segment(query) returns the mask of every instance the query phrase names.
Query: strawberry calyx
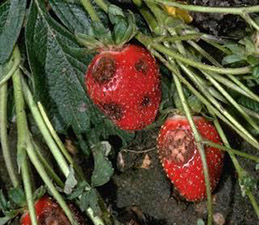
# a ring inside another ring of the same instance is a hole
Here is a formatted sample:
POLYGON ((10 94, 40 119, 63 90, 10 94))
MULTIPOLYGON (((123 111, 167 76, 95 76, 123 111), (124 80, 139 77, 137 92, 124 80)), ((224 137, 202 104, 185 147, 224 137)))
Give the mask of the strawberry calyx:
POLYGON ((111 4, 108 7, 108 14, 109 20, 113 27, 113 29, 111 30, 105 27, 102 22, 94 21, 92 23, 88 33, 86 34, 80 33, 76 33, 75 36, 78 42, 82 45, 91 50, 96 50, 99 52, 106 50, 114 50, 122 48, 122 46, 128 42, 135 36, 137 28, 136 27, 134 14, 129 10, 126 14, 118 6, 111 4))

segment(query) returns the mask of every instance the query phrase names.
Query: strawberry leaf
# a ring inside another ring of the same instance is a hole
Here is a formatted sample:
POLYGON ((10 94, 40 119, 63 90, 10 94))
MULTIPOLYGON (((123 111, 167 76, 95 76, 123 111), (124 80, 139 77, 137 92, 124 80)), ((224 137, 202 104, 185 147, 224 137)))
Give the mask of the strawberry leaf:
POLYGON ((21 188, 17 187, 18 188, 13 188, 9 190, 8 195, 9 195, 9 199, 17 205, 21 207, 26 205, 26 201, 24 192, 21 188))
POLYGON ((249 109, 254 111, 258 113, 259 113, 259 103, 247 97, 243 96, 242 96, 238 99, 238 103, 244 106, 245 107, 249 108, 249 109))
POLYGON ((30 10, 26 32, 26 44, 30 66, 34 75, 35 87, 35 94, 37 99, 40 100, 49 111, 52 122, 57 131, 65 133, 68 127, 72 127, 75 133, 82 133, 89 129, 90 125, 90 115, 94 120, 98 117, 94 108, 85 93, 84 82, 84 74, 92 57, 86 50, 79 47, 73 35, 68 32, 49 16, 41 2, 36 5, 33 0, 30 10))
POLYGON ((91 182, 93 187, 101 186, 108 182, 110 178, 113 174, 113 170, 111 162, 108 160, 107 156, 109 153, 111 149, 111 145, 107 142, 102 142, 94 146, 92 150, 94 158, 94 170, 91 178, 91 182))
POLYGON ((222 61, 222 64, 225 65, 226 65, 239 62, 244 60, 244 57, 241 55, 229 55, 225 57, 224 57, 222 61))
POLYGON ((9 0, 0 5, 0 50, 1 48, 0 55, 0 64, 2 64, 6 62, 10 56, 12 52, 21 30, 25 14, 26 8, 26 0, 9 0))
POLYGON ((83 33, 87 34, 88 33, 91 26, 91 22, 86 12, 82 6, 78 0, 78 2, 74 2, 70 1, 69 2, 62 0, 49 0, 50 4, 53 10, 58 17, 62 22, 71 32, 76 33, 83 33))
POLYGON ((11 219, 12 219, 12 217, 6 216, 5 217, 1 217, 0 220, 0 225, 4 225, 5 224, 11 219))

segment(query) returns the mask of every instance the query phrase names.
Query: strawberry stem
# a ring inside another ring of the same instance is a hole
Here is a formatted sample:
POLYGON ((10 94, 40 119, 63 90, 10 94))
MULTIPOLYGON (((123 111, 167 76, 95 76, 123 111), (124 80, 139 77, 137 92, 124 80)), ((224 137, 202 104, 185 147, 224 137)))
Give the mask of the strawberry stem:
POLYGON ((67 160, 74 168, 78 174, 81 180, 83 180, 85 179, 83 174, 81 170, 77 164, 74 161, 71 156, 68 152, 63 143, 60 139, 53 127, 42 104, 39 101, 38 104, 37 104, 42 117, 51 135, 59 148, 67 160))
POLYGON ((236 128, 235 130, 241 135, 242 132, 242 137, 250 143, 255 147, 258 148, 259 146, 259 144, 257 140, 240 124, 227 110, 225 110, 221 104, 207 92, 206 88, 199 82, 197 81, 195 73, 190 69, 184 65, 180 63, 179 64, 181 67, 190 78, 197 86, 201 91, 209 100, 221 113, 223 115, 228 119, 231 124, 236 128))
POLYGON ((209 146, 217 148, 228 152, 232 152, 236 155, 252 160, 256 162, 259 162, 259 157, 245 153, 246 152, 242 152, 238 150, 236 150, 232 148, 220 145, 210 141, 204 140, 201 142, 206 145, 210 145, 209 146))
POLYGON ((182 87, 180 81, 176 75, 173 75, 174 80, 177 90, 178 93, 181 100, 182 106, 189 122, 194 136, 197 147, 201 157, 203 167, 205 183, 206 185, 207 202, 208 214, 208 219, 207 223, 208 225, 212 224, 212 216, 213 212, 212 205, 211 188, 210 184, 208 168, 206 157, 204 149, 204 145, 202 143, 202 139, 196 127, 191 114, 190 109, 184 95, 182 87))
POLYGON ((103 0, 94 0, 97 5, 105 12, 108 13, 108 3, 107 3, 103 0))
POLYGON ((135 3, 135 1, 133 1, 136 6, 138 6, 138 9, 141 14, 146 21, 149 27, 152 32, 158 35, 161 35, 162 32, 157 20, 156 19, 152 13, 150 11, 146 5, 141 5, 141 7, 139 6, 139 2, 135 3))
POLYGON ((252 27, 258 31, 259 31, 259 26, 250 16, 247 12, 243 12, 241 15, 246 22, 252 27))
POLYGON ((177 35, 173 35, 169 37, 165 36, 161 36, 153 38, 153 41, 158 43, 161 42, 171 42, 182 41, 186 41, 195 39, 195 40, 201 37, 204 34, 199 33, 196 33, 192 34, 188 34, 179 36, 177 35))
POLYGON ((217 7, 199 6, 195 5, 183 4, 173 1, 169 0, 144 0, 147 2, 151 2, 160 3, 164 5, 176 7, 182 9, 189 11, 197 12, 212 13, 217 13, 234 14, 241 15, 245 13, 248 13, 259 12, 259 7, 258 5, 254 6, 244 7, 217 7))
POLYGON ((247 121, 256 131, 259 131, 259 128, 255 121, 245 112, 241 106, 237 103, 233 97, 229 94, 224 89, 214 78, 207 73, 203 71, 202 71, 203 73, 206 77, 219 91, 229 102, 229 103, 233 105, 236 109, 247 121))
MULTIPOLYGON (((227 148, 231 148, 231 147, 221 126, 218 120, 213 112, 210 113, 214 116, 214 124, 224 144, 227 148)), ((228 153, 231 159, 238 174, 239 180, 241 179, 244 173, 243 171, 244 171, 242 167, 240 165, 238 161, 235 156, 233 151, 228 151, 228 153)), ((249 198, 250 201, 257 215, 258 218, 259 216, 259 207, 251 191, 249 190, 248 189, 246 193, 249 198)))
POLYGON ((0 133, 0 137, 1 143, 3 157, 4 159, 6 168, 11 181, 13 186, 16 187, 19 185, 19 181, 17 177, 17 173, 15 171, 12 160, 10 152, 8 137, 7 130, 7 93, 8 83, 6 82, 0 86, 0 133))
POLYGON ((4 83, 8 81, 9 79, 14 73, 18 68, 20 64, 21 58, 20 52, 17 46, 15 46, 13 53, 10 60, 12 62, 12 66, 8 73, 4 76, 4 78, 0 80, 0 86, 4 83))
POLYGON ((38 156, 32 143, 32 140, 28 140, 26 149, 29 157, 36 170, 46 185, 53 196, 57 201, 60 206, 63 210, 69 220, 72 225, 77 225, 77 223, 74 218, 71 210, 63 198, 57 190, 52 181, 49 177, 44 167, 38 158, 38 156))
MULTIPOLYGON (((206 89, 200 87, 202 87, 200 83, 195 80, 194 81, 196 85, 200 88, 201 93, 194 88, 193 87, 180 73, 176 70, 175 65, 172 65, 157 52, 155 50, 151 50, 153 55, 157 57, 168 69, 178 76, 182 83, 184 83, 189 90, 205 105, 211 110, 225 123, 231 127, 245 140, 255 147, 258 148, 258 144, 254 143, 254 141, 249 139, 246 135, 234 126, 226 117, 224 108, 220 105, 216 108, 212 105, 210 101, 209 101, 203 96, 211 96, 209 97, 218 104, 216 100, 210 94, 206 89)), ((143 41, 142 44, 147 44, 147 43, 143 41)))
POLYGON ((41 153, 41 151, 39 147, 36 143, 33 142, 34 147, 35 151, 37 154, 47 173, 55 182, 55 183, 60 186, 58 187, 64 188, 64 186, 65 186, 63 182, 54 171, 49 164, 49 163, 44 157, 41 153))
POLYGON ((30 91, 29 88, 24 79, 22 79, 23 90, 24 94, 25 100, 33 116, 35 121, 45 140, 48 146, 59 166, 65 177, 67 177, 69 173, 69 167, 64 157, 60 151, 57 145, 53 139, 43 119, 30 91))
POLYGON ((90 0, 81 0, 81 3, 90 16, 92 21, 95 22, 101 22, 101 21, 96 12, 90 0))
POLYGON ((21 169, 22 178, 28 207, 30 216, 32 223, 32 225, 37 225, 37 219, 35 210, 34 206, 32 190, 30 176, 28 168, 26 149, 27 145, 28 130, 26 116, 24 108, 25 104, 24 103, 23 95, 21 85, 21 73, 19 69, 13 74, 12 78, 14 90, 14 95, 16 111, 17 125, 18 140, 17 145, 18 163, 21 169))
POLYGON ((247 66, 246 67, 236 68, 224 68, 208 65, 206 65, 197 61, 195 61, 186 57, 171 49, 169 49, 160 44, 154 43, 150 43, 151 46, 155 49, 164 54, 174 58, 179 61, 196 68, 210 71, 222 74, 230 74, 237 75, 246 74, 250 72, 251 72, 251 68, 247 66))

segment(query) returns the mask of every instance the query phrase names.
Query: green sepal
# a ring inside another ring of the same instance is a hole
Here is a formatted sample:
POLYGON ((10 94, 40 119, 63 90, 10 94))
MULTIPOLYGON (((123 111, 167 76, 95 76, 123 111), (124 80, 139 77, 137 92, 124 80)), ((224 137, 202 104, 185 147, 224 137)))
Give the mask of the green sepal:
POLYGON ((79 33, 75 33, 75 36, 78 42, 79 43, 87 48, 92 50, 97 49, 111 48, 112 47, 118 48, 122 47, 125 43, 129 42, 135 35, 137 31, 136 21, 134 15, 131 11, 124 13, 120 8, 116 6, 111 4, 108 9, 108 17, 110 22, 113 26, 113 30, 110 30, 104 26, 102 22, 92 22, 91 30, 90 28, 87 34, 79 33))
POLYGON ((9 199, 18 206, 20 207, 24 207, 26 204, 26 200, 24 191, 19 187, 15 188, 11 188, 8 192, 9 199))
POLYGON ((133 38, 136 33, 136 25, 135 18, 133 13, 129 11, 125 16, 125 13, 120 8, 114 5, 110 5, 108 9, 108 15, 111 22, 114 26, 112 34, 115 45, 120 46, 124 45, 126 43, 131 39, 133 38))

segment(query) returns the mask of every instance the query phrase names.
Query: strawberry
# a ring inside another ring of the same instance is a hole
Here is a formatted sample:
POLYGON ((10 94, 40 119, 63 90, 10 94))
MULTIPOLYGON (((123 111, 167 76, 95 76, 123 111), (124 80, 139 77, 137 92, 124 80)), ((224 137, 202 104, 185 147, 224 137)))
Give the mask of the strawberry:
POLYGON ((122 129, 132 131, 142 129, 154 121, 157 113, 161 98, 160 81, 160 76, 158 66, 155 60, 149 52, 145 48, 135 45, 127 45, 119 49, 111 50, 104 50, 95 56, 88 68, 85 78, 86 85, 88 94, 93 101, 105 115, 113 121, 116 125, 122 129))
MULTIPOLYGON (((44 196, 42 197, 36 201, 35 205, 35 209, 37 218, 38 225, 66 225, 70 225, 70 223, 60 206, 49 197, 48 196, 44 196)), ((85 222, 82 216, 78 211, 73 205, 70 205, 71 210, 74 212, 75 220, 76 220, 78 224, 85 224, 85 222)), ((22 215, 20 223, 22 225, 30 225, 32 224, 29 213, 27 211, 22 215)))
MULTIPOLYGON (((188 201, 199 201, 206 198, 206 189, 202 163, 200 155, 195 143, 193 134, 187 118, 183 116, 174 115, 169 117, 165 122, 160 131, 157 142, 159 156, 164 169, 167 175, 181 195, 183 197, 188 201)), ((216 148, 205 146, 205 151, 208 167, 211 186, 211 191, 214 190, 218 182, 222 171, 224 155, 222 151, 216 148)), ((220 138, 214 126, 202 117, 195 116, 193 118, 196 126, 202 138, 218 144, 222 144, 220 138)))

